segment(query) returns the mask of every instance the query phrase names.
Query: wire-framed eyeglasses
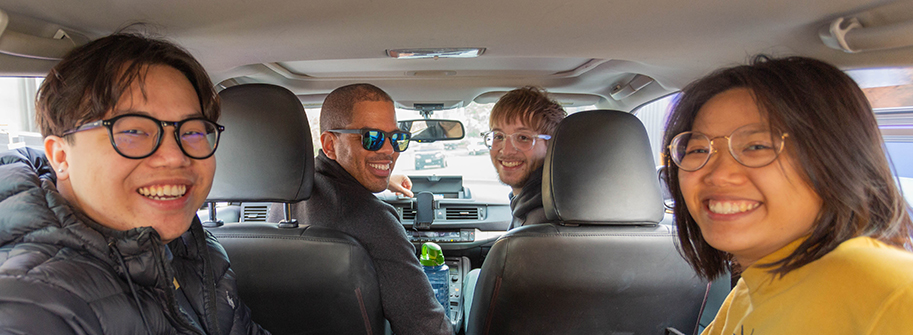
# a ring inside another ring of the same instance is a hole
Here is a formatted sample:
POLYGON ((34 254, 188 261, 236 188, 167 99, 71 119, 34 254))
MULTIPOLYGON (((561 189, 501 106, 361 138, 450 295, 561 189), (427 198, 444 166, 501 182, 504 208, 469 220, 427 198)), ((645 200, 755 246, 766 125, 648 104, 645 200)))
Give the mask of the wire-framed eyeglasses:
POLYGON ((711 138, 699 132, 687 131, 679 134, 674 137, 669 145, 669 149, 672 160, 677 166, 683 170, 691 172, 696 171, 704 167, 716 150, 713 145, 713 141, 722 138, 727 140, 729 152, 736 161, 744 166, 754 168, 766 166, 774 161, 782 151, 788 134, 774 130, 762 124, 750 124, 735 129, 730 135, 711 138))
POLYGON ((64 132, 63 137, 82 131, 105 127, 108 131, 110 141, 116 152, 125 158, 134 159, 142 159, 150 156, 160 147, 165 126, 173 126, 175 139, 182 152, 187 156, 194 159, 206 159, 213 155, 217 147, 221 132, 226 128, 202 117, 191 118, 180 121, 162 121, 147 115, 135 114, 124 114, 109 119, 97 121, 81 125, 74 129, 64 132))

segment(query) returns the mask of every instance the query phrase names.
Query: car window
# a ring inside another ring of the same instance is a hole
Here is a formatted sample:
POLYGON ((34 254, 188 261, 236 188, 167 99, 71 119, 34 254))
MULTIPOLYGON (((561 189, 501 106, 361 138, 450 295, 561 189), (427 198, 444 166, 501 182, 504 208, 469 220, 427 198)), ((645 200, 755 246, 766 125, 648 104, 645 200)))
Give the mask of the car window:
POLYGON ((662 164, 662 154, 663 150, 662 145, 666 122, 671 111, 672 105, 679 94, 675 93, 653 101, 641 106, 633 111, 634 115, 644 124, 647 132, 655 164, 658 166, 662 164))
MULTIPOLYGON (((481 148, 476 145, 483 140, 481 134, 488 130, 488 120, 493 104, 482 104, 472 103, 465 107, 447 110, 434 111, 431 118, 454 119, 463 122, 465 134, 464 139, 456 141, 441 141, 433 143, 411 143, 408 151, 402 153, 393 172, 397 174, 431 176, 457 175, 462 176, 464 187, 468 187, 474 199, 494 203, 508 203, 509 186, 501 184, 489 157, 487 148, 483 143, 481 148)), ((400 120, 422 118, 417 111, 398 109, 396 117, 400 120)))
POLYGON ((0 151, 24 146, 28 146, 43 150, 43 141, 36 123, 34 101, 38 88, 43 80, 42 78, 0 77, 0 151))
POLYGON ((863 89, 874 110, 883 136, 888 157, 892 164, 892 169, 908 203, 913 207, 913 66, 903 68, 880 68, 851 70, 847 72, 863 89))

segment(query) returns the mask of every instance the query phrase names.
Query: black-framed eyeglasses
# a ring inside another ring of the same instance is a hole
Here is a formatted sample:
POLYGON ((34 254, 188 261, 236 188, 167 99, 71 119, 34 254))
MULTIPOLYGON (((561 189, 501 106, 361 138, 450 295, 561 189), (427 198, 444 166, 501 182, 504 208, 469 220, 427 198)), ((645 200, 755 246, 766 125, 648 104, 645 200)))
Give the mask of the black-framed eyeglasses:
POLYGON ((175 127, 174 134, 176 142, 183 153, 187 156, 194 159, 206 159, 213 155, 217 147, 221 132, 226 128, 202 117, 198 117, 177 121, 162 121, 146 115, 134 114, 125 114, 108 119, 84 124, 72 130, 64 132, 62 136, 68 136, 77 132, 102 127, 107 128, 111 143, 117 153, 126 158, 135 159, 141 159, 151 156, 161 145, 164 127, 171 126, 175 127))
POLYGON ((337 133, 345 133, 360 134, 362 137, 362 145, 365 150, 374 151, 380 150, 387 138, 389 138, 392 147, 395 152, 402 152, 407 149, 412 135, 409 132, 399 131, 386 132, 375 129, 335 129, 327 131, 337 133))
POLYGON ((513 147, 520 151, 529 151, 535 144, 538 139, 548 140, 551 139, 551 135, 539 134, 533 132, 523 131, 508 135, 501 131, 490 131, 482 134, 486 145, 490 149, 499 149, 503 147, 506 140, 510 137, 513 147))
POLYGON ((672 140, 669 146, 670 155, 674 163, 683 170, 691 172, 699 170, 706 165, 713 153, 717 151, 713 145, 713 141, 720 138, 726 139, 728 144, 729 152, 736 161, 744 166, 754 168, 766 166, 774 161, 783 150, 787 133, 773 130, 762 124, 750 124, 735 129, 730 135, 711 138, 699 132, 688 131, 676 135, 672 140))

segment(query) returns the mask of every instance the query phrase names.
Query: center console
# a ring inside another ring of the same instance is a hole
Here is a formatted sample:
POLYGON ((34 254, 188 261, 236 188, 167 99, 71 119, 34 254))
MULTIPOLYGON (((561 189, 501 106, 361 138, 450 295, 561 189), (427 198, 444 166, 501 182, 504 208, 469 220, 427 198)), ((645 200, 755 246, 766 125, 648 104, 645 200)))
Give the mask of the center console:
POLYGON ((449 316, 454 328, 454 333, 458 333, 463 323, 463 305, 464 301, 463 288, 463 283, 465 276, 471 269, 470 260, 466 257, 445 257, 445 262, 449 268, 450 274, 450 297, 449 316))

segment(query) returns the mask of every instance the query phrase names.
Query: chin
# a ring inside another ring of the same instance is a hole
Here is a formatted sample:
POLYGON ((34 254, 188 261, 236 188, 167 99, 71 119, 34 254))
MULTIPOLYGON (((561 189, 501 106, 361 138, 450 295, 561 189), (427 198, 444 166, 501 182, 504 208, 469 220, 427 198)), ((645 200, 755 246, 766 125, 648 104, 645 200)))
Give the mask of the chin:
POLYGON ((182 235, 188 230, 190 225, 188 224, 184 226, 183 225, 183 229, 175 230, 173 226, 166 229, 160 229, 156 228, 156 230, 159 234, 163 242, 166 243, 178 238, 182 235))
POLYGON ((192 223, 195 214, 188 216, 182 216, 179 218, 169 218, 160 220, 158 224, 152 226, 159 234, 163 241, 168 241, 179 237, 187 231, 192 223))

